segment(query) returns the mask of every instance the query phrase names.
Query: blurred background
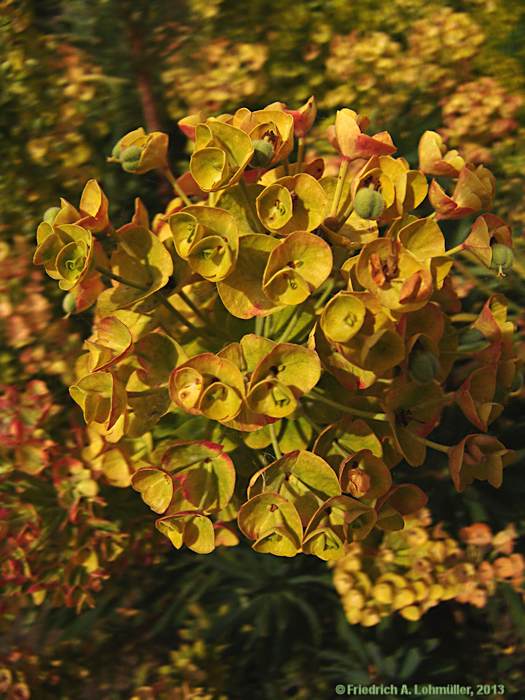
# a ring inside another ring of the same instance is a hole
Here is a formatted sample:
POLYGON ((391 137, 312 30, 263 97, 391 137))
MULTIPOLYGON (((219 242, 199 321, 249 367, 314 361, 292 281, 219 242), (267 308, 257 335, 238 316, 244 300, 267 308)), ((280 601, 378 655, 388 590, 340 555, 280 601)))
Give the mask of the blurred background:
MULTIPOLYGON (((500 280, 473 266, 465 268, 463 296, 474 312, 493 290, 506 293, 522 344, 525 280, 520 273, 525 204, 525 4, 503 0, 359 0, 249 0, 0 0, 0 555, 0 696, 14 700, 60 698, 207 700, 333 699, 337 683, 483 683, 485 698, 525 698, 525 615, 522 590, 525 480, 521 477, 525 396, 519 388, 493 431, 506 445, 519 451, 499 491, 478 483, 459 497, 447 482, 425 483, 431 506, 404 534, 386 537, 381 552, 406 587, 417 592, 422 558, 444 590, 443 570, 452 586, 426 614, 402 614, 402 604, 380 621, 373 617, 373 585, 379 569, 359 552, 335 573, 320 561, 302 556, 290 561, 255 554, 245 543, 205 556, 176 552, 152 528, 147 510, 129 489, 116 489, 89 463, 82 419, 67 396, 72 361, 90 327, 81 317, 64 318, 61 295, 32 264, 35 230, 46 209, 64 197, 76 203, 86 179, 97 177, 112 204, 112 216, 120 225, 129 219, 135 196, 140 195, 152 213, 163 210, 171 195, 153 172, 139 179, 105 163, 113 145, 123 134, 139 126, 169 132, 172 166, 181 173, 190 151, 176 121, 200 110, 205 116, 282 101, 295 108, 315 94, 320 112, 307 146, 330 159, 322 138, 337 109, 348 107, 371 117, 371 131, 389 130, 400 152, 417 168, 417 143, 424 130, 437 130, 471 162, 487 164, 498 180, 494 212, 512 224, 518 262, 517 271, 500 280), (357 571, 364 575, 350 588, 344 576, 357 571)), ((463 433, 465 419, 457 415, 442 432, 444 443, 463 433)))

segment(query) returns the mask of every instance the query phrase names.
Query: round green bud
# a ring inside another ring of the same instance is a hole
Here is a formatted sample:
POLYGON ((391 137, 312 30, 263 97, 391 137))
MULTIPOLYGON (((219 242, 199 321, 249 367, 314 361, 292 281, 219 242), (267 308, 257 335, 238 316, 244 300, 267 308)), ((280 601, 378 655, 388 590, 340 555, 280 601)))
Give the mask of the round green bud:
POLYGON ((57 215, 60 211, 60 207, 55 206, 47 209, 44 214, 43 218, 44 222, 48 223, 51 225, 53 224, 57 215))
POLYGON ((354 200, 354 210, 362 219, 379 219, 384 210, 385 204, 384 200, 381 194, 375 190, 368 188, 361 188, 356 194, 354 200))
POLYGON ((491 246, 492 254, 490 268, 505 271, 511 269, 514 261, 514 254, 511 248, 504 244, 496 243, 491 246))
POLYGON ((74 312, 76 308, 76 301, 75 296, 72 292, 68 292, 64 297, 62 303, 62 307, 65 313, 68 315, 74 312))
POLYGON ((430 351, 422 349, 417 349, 411 353, 409 360, 409 372, 411 379, 418 383, 426 384, 434 380, 440 369, 439 359, 430 351))
POLYGON ((490 343, 478 329, 472 328, 468 328, 459 335, 458 350, 461 352, 468 352, 468 353, 481 351, 489 347, 490 343))
POLYGON ((139 166, 140 158, 142 154, 142 149, 137 146, 130 146, 123 151, 120 155, 120 159, 123 169, 130 171, 135 170, 139 166))
POLYGON ((274 147, 268 140, 260 139, 253 142, 254 153, 250 162, 251 167, 265 167, 270 164, 274 154, 274 147))

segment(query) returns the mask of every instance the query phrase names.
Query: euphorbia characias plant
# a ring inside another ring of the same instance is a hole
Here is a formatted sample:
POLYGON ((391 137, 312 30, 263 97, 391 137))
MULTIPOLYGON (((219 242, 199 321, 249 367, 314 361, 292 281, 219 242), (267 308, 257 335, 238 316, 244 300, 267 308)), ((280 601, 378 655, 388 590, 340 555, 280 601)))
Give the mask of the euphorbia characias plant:
POLYGON ((174 198, 152 219, 139 198, 131 221, 116 227, 109 218, 107 199, 97 181, 87 182, 78 208, 64 200, 48 211, 38 229, 36 259, 67 293, 63 305, 68 313, 93 310, 93 329, 77 362, 71 396, 83 411, 91 441, 83 456, 115 486, 132 487, 157 516, 156 527, 175 545, 204 554, 247 538, 256 551, 290 557, 302 552, 330 561, 342 557, 351 543, 398 529, 428 502, 421 487, 395 477, 399 463, 425 469, 429 449, 448 454, 452 484, 461 492, 477 479, 498 487, 511 454, 489 431, 520 373, 504 296, 490 296, 478 315, 461 314, 461 302, 450 282, 457 255, 472 255, 499 275, 513 264, 510 227, 490 212, 495 179, 484 166, 470 166, 455 151, 448 153, 438 133, 426 132, 420 141, 418 169, 399 154, 388 132, 367 135, 368 120, 349 109, 339 111, 327 137, 340 156, 339 176, 325 176, 323 158, 305 159, 305 145, 316 114, 315 99, 294 110, 280 101, 253 112, 245 108, 215 117, 187 116, 179 126, 194 145, 188 171, 175 177, 168 163, 166 134, 138 129, 120 138, 109 161, 136 175, 158 169, 174 187, 174 198), (443 445, 428 437, 454 402, 473 426, 458 445, 443 445), (438 221, 477 216, 462 244, 450 246, 438 221))

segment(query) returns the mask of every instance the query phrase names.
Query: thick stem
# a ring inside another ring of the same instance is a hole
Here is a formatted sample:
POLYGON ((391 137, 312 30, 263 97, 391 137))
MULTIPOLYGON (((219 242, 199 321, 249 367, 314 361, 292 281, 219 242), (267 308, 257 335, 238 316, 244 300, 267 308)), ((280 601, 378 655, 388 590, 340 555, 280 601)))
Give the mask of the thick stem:
POLYGON ((320 394, 316 390, 312 390, 308 396, 309 398, 346 413, 372 420, 384 422, 388 421, 387 415, 383 413, 375 413, 347 406, 327 398, 320 394))
POLYGON ((445 256, 450 256, 460 252, 464 251, 464 244, 462 243, 450 249, 445 251, 445 256))
POLYGON ((335 286, 335 281, 333 278, 329 278, 324 284, 325 288, 322 292, 320 297, 316 301, 314 307, 315 311, 323 306, 326 299, 331 293, 335 286))
POLYGON ((192 202, 184 192, 180 186, 177 182, 175 177, 170 168, 169 167, 162 170, 163 174, 172 186, 175 193, 182 199, 186 206, 191 206, 192 202))
POLYGON ((181 299, 195 314, 204 324, 208 324, 208 320, 203 314, 200 310, 191 299, 186 294, 182 289, 178 293, 181 299))
POLYGON ((276 459, 282 458, 282 453, 279 446, 275 429, 274 423, 269 423, 269 429, 272 445, 275 455, 276 459))
POLYGON ((94 269, 104 276, 108 278, 136 289, 143 291, 147 291, 148 288, 128 280, 117 274, 116 274, 109 270, 100 266, 95 266, 94 269))
POLYGON ((335 193, 332 202, 330 214, 331 217, 336 218, 339 206, 344 184, 348 170, 349 165, 349 161, 345 157, 341 162, 338 175, 335 193))
POLYGON ((297 308, 292 315, 289 320, 283 332, 279 338, 277 342, 280 343, 286 342, 290 337, 296 327, 300 317, 300 308, 297 308))
POLYGON ((172 315, 183 325, 189 330, 193 331, 199 334, 199 329, 197 328, 182 315, 161 293, 159 296, 162 305, 169 310, 172 315))
MULTIPOLYGON (((148 291, 148 288, 133 282, 100 266, 95 266, 95 269, 101 274, 120 283, 142 291, 148 291)), ((167 308, 177 319, 183 325, 190 330, 198 332, 197 328, 187 320, 184 317, 163 295, 162 292, 158 292, 161 304, 167 308)))
POLYGON ((418 435, 413 433, 412 435, 414 439, 428 447, 437 451, 447 454, 449 453, 450 447, 441 444, 422 437, 418 435))

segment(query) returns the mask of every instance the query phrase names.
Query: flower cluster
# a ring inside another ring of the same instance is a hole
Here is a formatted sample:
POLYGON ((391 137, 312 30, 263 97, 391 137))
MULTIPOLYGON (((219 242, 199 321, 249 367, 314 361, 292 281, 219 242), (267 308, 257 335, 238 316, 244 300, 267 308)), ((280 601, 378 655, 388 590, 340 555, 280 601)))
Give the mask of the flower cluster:
POLYGON ((492 153, 502 141, 510 137, 517 127, 516 113, 523 103, 523 96, 510 94, 495 80, 487 77, 474 81, 460 85, 457 90, 443 101, 442 108, 443 127, 440 132, 450 146, 462 146, 462 152, 469 161, 479 163, 489 163, 493 158, 492 153))
POLYGON ((188 171, 176 179, 167 162, 167 136, 138 129, 120 139, 109 160, 136 174, 156 169, 169 179, 177 197, 153 224, 139 199, 132 220, 116 229, 110 220, 107 196, 93 179, 86 184, 78 208, 65 200, 47 212, 38 229, 35 259, 66 293, 67 309, 78 312, 94 306, 93 329, 75 366, 76 380, 69 390, 89 426, 89 456, 116 486, 132 486, 159 517, 155 526, 178 548, 184 545, 202 554, 237 542, 241 532, 257 551, 292 557, 301 551, 328 560, 340 558, 349 544, 377 531, 402 530, 406 517, 426 504, 427 497, 418 485, 396 481, 392 469, 403 460, 415 468, 427 463, 429 449, 447 453, 452 483, 461 492, 477 479, 499 486, 512 455, 488 430, 511 393, 519 368, 504 296, 494 294, 466 327, 453 316, 462 306, 450 283, 455 255, 466 251, 496 275, 504 275, 513 263, 511 230, 503 221, 490 213, 495 179, 487 168, 466 162, 456 151, 447 151, 438 133, 426 131, 419 142, 420 169, 414 169, 400 156, 389 132, 367 133, 368 119, 347 108, 339 111, 326 136, 341 159, 338 176, 324 175, 324 159, 304 160, 304 144, 317 112, 313 98, 297 110, 278 102, 253 112, 246 108, 204 120, 198 113, 181 120, 181 128, 194 144, 188 171), (475 428, 456 445, 445 446, 427 438, 454 402, 475 428), (478 215, 463 243, 449 248, 439 221, 460 219, 478 215))
POLYGON ((213 112, 225 107, 233 106, 241 100, 249 101, 265 89, 264 73, 263 68, 267 55, 266 47, 262 44, 229 41, 225 38, 216 38, 204 45, 196 60, 191 45, 189 57, 179 39, 175 46, 169 44, 163 51, 166 55, 164 68, 161 79, 165 87, 167 101, 171 115, 175 120, 188 108, 213 112), (199 81, 194 80, 197 74, 201 77, 199 81))
POLYGON ((483 609, 499 582, 507 582, 520 592, 524 578, 525 564, 523 556, 513 551, 516 534, 512 526, 494 535, 489 526, 483 523, 476 523, 460 530, 460 542, 450 536, 441 524, 433 525, 429 511, 424 508, 407 521, 404 531, 387 533, 379 544, 352 543, 347 554, 333 565, 333 579, 349 622, 367 627, 375 625, 395 611, 408 620, 417 620, 429 609, 444 601, 453 600, 483 609))

